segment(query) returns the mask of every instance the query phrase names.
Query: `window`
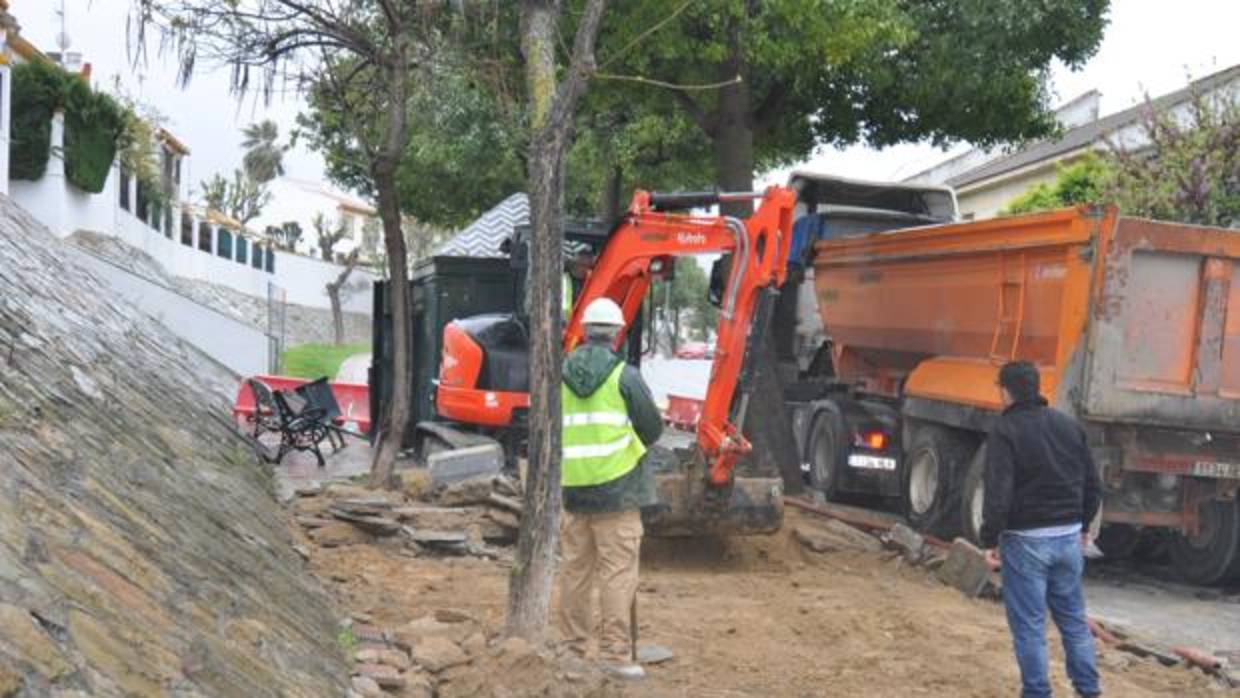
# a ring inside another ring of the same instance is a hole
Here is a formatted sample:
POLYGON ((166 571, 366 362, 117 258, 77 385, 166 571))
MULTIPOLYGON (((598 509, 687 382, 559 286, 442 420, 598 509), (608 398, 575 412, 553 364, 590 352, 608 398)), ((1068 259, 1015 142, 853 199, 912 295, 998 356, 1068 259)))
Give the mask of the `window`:
POLYGON ((217 248, 217 256, 231 260, 233 251, 232 241, 233 237, 229 231, 222 227, 219 227, 217 235, 218 239, 217 248))
POLYGON ((163 223, 164 236, 171 239, 173 235, 173 213, 171 204, 165 207, 165 213, 163 223))
POLYGON ((122 209, 128 211, 130 210, 130 199, 129 192, 131 179, 124 168, 119 168, 119 204, 122 209))
POLYGON ((252 253, 251 266, 256 269, 262 270, 263 266, 263 262, 264 248, 254 245, 252 247, 252 253))
POLYGON ((213 251, 213 239, 211 225, 205 221, 200 221, 198 228, 198 249, 209 254, 213 251))
POLYGON ((265 258, 265 270, 269 273, 274 273, 275 261, 274 249, 268 249, 265 258))
POLYGON ((240 235, 236 235, 236 254, 235 261, 241 264, 247 264, 247 239, 240 235))
POLYGON ((193 222, 188 212, 183 211, 181 215, 180 232, 180 239, 182 244, 190 247, 194 246, 193 233, 193 222))
POLYGON ((149 207, 149 216, 146 220, 151 227, 158 232, 161 229, 162 215, 161 207, 158 201, 151 201, 149 207))

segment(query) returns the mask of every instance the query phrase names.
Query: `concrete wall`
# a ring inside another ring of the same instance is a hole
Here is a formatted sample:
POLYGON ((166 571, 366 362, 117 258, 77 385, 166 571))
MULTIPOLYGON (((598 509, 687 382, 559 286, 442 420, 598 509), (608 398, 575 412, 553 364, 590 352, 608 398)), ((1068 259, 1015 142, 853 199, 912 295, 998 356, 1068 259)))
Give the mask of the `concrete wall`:
POLYGON ((270 341, 263 332, 182 295, 167 287, 142 277, 81 249, 65 246, 66 253, 73 257, 73 261, 102 280, 117 294, 156 319, 170 331, 239 375, 248 376, 267 372, 271 366, 270 341))

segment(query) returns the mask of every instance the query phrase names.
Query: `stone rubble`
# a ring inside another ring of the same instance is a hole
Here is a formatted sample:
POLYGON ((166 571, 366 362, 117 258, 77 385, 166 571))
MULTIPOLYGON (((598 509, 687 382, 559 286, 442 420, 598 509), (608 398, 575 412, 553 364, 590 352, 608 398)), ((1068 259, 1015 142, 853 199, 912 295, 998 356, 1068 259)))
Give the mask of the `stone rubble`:
POLYGON ((477 476, 436 488, 412 486, 408 483, 429 483, 430 479, 423 468, 399 471, 400 489, 393 491, 373 490, 347 483, 331 483, 316 490, 299 493, 291 502, 295 518, 313 542, 323 547, 338 547, 366 543, 388 538, 402 541, 413 554, 463 554, 494 558, 502 556, 492 545, 507 545, 514 542, 520 525, 520 484, 504 475, 477 476))

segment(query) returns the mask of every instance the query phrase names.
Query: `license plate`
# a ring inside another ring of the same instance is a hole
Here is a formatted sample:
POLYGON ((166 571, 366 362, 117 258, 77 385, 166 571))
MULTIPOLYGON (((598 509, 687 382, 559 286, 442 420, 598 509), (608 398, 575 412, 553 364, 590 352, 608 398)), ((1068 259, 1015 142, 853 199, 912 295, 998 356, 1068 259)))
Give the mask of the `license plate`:
POLYGON ((1196 476, 1225 479, 1240 479, 1240 463, 1231 462, 1198 461, 1193 464, 1191 474, 1196 476))
POLYGON ((897 467, 895 458, 862 454, 850 454, 848 458, 848 465, 855 468, 894 471, 897 467))

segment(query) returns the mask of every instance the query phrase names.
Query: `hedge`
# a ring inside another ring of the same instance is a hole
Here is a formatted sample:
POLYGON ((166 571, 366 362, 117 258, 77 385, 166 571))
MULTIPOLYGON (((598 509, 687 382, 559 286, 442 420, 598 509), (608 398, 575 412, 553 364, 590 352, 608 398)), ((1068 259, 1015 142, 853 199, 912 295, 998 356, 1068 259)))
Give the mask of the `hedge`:
POLYGON ((45 61, 36 60, 16 65, 13 70, 12 99, 14 129, 10 157, 10 178, 36 180, 44 175, 50 152, 51 119, 57 109, 63 109, 65 114, 64 153, 65 173, 68 180, 82 190, 93 193, 102 192, 117 149, 127 116, 125 110, 110 96, 92 90, 85 80, 45 61))

